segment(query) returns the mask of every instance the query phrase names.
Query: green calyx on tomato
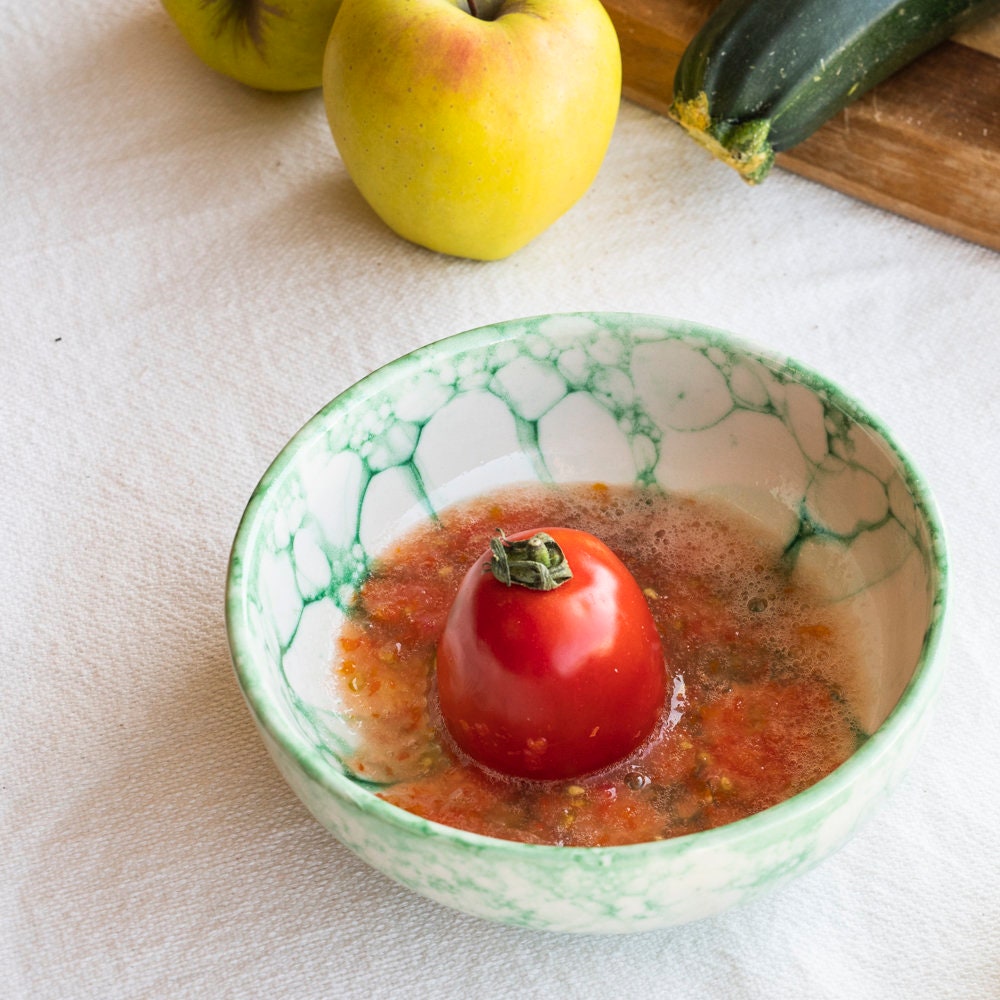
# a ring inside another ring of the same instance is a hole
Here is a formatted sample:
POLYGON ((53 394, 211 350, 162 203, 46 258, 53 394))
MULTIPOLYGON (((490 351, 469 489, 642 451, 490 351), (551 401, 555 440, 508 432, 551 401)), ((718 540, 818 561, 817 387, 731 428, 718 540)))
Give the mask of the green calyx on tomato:
POLYGON ((465 575, 451 608, 437 648, 437 693, 442 720, 458 747, 481 766, 506 775, 543 780, 574 778, 598 771, 628 756, 647 739, 663 715, 667 679, 661 641, 644 594, 620 559, 594 535, 573 529, 555 527, 503 536, 501 532, 465 575), (524 585, 521 576, 542 586, 524 585))
POLYGON ((508 541, 502 530, 498 529, 497 533, 490 542, 492 557, 483 571, 491 572, 497 580, 507 586, 518 584, 533 590, 551 591, 572 577, 572 571, 560 547, 550 535, 544 532, 538 532, 521 541, 508 541))

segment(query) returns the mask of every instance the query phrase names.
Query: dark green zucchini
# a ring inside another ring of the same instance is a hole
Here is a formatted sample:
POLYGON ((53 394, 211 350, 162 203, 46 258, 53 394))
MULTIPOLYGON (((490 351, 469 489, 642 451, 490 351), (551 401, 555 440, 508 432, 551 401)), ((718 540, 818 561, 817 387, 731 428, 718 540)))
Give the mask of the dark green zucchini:
POLYGON ((941 41, 1000 9, 1000 0, 723 0, 684 51, 675 76, 671 115, 699 141, 753 184, 765 179, 776 153, 792 148, 862 94, 941 41))

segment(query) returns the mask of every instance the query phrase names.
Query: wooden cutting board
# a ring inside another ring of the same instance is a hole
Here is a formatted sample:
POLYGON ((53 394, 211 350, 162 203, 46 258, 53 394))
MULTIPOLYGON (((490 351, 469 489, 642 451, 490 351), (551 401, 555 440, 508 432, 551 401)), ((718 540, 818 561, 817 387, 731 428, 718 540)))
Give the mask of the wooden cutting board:
MULTIPOLYGON (((803 143, 777 157, 780 166, 879 207, 1000 251, 1000 18, 994 18, 930 51, 855 102, 803 143)), ((673 76, 681 53, 719 0, 603 0, 620 37, 623 63, 623 92, 627 98, 665 115, 671 101, 673 76)), ((733 183, 743 183, 733 171, 733 183)))

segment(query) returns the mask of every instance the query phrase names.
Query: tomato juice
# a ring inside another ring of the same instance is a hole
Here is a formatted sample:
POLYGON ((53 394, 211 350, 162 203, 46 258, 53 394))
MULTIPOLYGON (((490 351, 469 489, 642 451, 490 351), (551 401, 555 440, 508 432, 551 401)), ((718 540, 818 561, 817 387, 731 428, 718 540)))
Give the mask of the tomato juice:
POLYGON ((826 600, 820 588, 798 579, 777 545, 748 517, 721 501, 678 496, 655 490, 588 484, 554 487, 533 484, 452 506, 390 546, 376 561, 336 639, 332 674, 338 698, 358 735, 358 750, 348 765, 384 799, 423 817, 476 833, 525 842, 581 846, 627 844, 667 838, 733 822, 778 803, 815 783, 847 759, 866 737, 857 721, 858 623, 839 606, 826 600), (457 749, 439 715, 435 687, 435 648, 463 577, 499 529, 511 534, 543 525, 567 525, 595 534, 623 561, 644 593, 662 643, 667 681, 661 716, 651 736, 628 757, 596 773, 549 781, 509 778, 479 766, 457 749))

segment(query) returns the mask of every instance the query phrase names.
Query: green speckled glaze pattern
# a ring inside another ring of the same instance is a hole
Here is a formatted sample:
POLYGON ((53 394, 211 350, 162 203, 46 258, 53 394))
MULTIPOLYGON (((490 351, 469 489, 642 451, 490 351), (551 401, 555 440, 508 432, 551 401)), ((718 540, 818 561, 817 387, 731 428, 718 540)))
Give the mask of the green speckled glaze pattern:
POLYGON ((266 473, 249 503, 233 547, 227 591, 227 622, 236 674, 266 743, 284 776, 320 822, 361 857, 407 887, 465 912, 541 930, 621 933, 669 925, 718 913, 805 871, 837 848, 893 787, 914 753, 940 672, 946 570, 942 534, 927 491, 880 425, 826 381, 790 362, 772 358, 722 333, 676 321, 630 314, 567 314, 507 322, 438 341, 377 371, 334 400, 297 434, 266 473), (630 483, 726 498, 758 520, 799 572, 822 575, 832 599, 850 603, 867 626, 864 663, 875 697, 865 727, 875 735, 835 774, 784 804, 731 826, 669 841, 618 848, 574 849, 502 842, 431 824, 383 802, 340 763, 356 736, 330 682, 334 638, 348 603, 372 558, 395 536, 447 505, 498 486, 525 481, 630 483))

